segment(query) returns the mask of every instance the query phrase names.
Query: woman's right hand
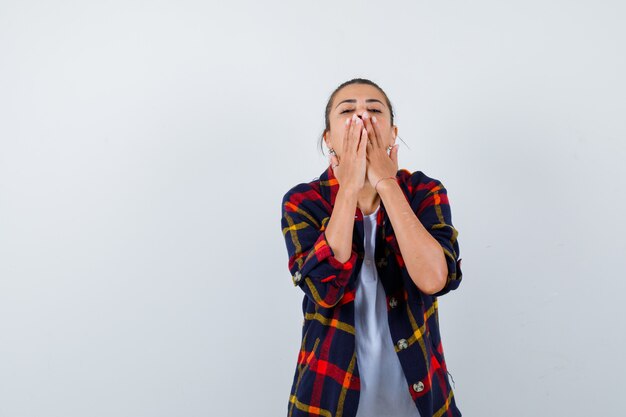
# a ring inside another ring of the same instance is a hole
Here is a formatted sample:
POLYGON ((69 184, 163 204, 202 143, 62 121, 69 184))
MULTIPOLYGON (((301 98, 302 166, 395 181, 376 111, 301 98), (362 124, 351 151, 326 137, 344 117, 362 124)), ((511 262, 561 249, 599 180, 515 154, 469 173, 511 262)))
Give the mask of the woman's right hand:
POLYGON ((338 165, 332 169, 341 187, 357 193, 363 188, 366 177, 366 148, 368 137, 367 132, 361 119, 354 114, 352 118, 347 119, 345 125, 344 136, 340 155, 331 155, 331 163, 333 166, 338 165))

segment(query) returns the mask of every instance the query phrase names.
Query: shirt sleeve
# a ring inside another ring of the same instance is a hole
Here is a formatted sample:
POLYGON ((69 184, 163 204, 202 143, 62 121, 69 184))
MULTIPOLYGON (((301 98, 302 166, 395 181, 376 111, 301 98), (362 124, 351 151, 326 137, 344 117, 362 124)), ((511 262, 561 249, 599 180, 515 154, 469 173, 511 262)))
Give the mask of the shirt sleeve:
POLYGON ((462 279, 460 252, 458 238, 458 230, 453 226, 450 206, 446 189, 439 180, 426 177, 417 186, 417 190, 411 202, 411 206, 421 223, 440 244, 445 256, 448 271, 445 286, 439 291, 430 296, 438 297, 458 288, 462 279))
POLYGON ((304 191, 297 192, 292 189, 283 197, 282 206, 282 230, 285 240, 289 259, 288 264, 294 286, 299 286, 312 301, 324 308, 331 308, 338 304, 344 294, 346 285, 353 271, 357 258, 357 254, 353 247, 349 260, 341 262, 335 258, 334 253, 326 238, 326 225, 331 218, 327 214, 322 215, 321 207, 316 207, 314 202, 303 197, 304 191))

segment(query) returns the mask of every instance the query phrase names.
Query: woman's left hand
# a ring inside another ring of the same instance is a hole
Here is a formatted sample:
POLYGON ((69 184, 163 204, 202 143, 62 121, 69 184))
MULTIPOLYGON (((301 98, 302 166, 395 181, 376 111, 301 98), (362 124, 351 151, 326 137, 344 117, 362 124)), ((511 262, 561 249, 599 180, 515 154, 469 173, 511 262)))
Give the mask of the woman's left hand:
POLYGON ((385 143, 391 142, 391 140, 384 139, 380 128, 377 121, 375 122, 364 112, 363 119, 368 135, 368 141, 366 149, 367 167, 367 177, 373 188, 381 178, 390 177, 395 177, 398 170, 398 145, 396 144, 392 147, 391 151, 388 155, 385 143))

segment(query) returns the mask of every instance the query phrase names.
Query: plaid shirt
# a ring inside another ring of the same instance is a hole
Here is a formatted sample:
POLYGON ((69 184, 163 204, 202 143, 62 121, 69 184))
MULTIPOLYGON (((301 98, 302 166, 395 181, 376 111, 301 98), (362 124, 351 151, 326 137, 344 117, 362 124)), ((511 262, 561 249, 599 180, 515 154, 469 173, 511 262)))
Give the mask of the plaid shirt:
MULTIPOLYGON (((363 217, 361 210, 356 208, 351 257, 345 262, 338 261, 326 239, 325 229, 330 218, 339 186, 330 165, 318 179, 294 186, 283 197, 281 223, 289 258, 288 265, 294 285, 300 287, 304 293, 302 305, 303 312, 302 339, 288 405, 288 417, 319 415, 327 417, 355 417, 359 401, 360 382, 355 345, 355 282, 365 255, 363 217)), ((422 293, 410 278, 382 200, 378 212, 375 257, 379 277, 386 293, 390 335, 407 381, 406 387, 412 397, 421 416, 461 416, 449 380, 439 328, 437 297, 457 288, 462 278, 456 229, 452 225, 451 212, 446 190, 440 181, 427 176, 422 172, 399 169, 396 179, 414 212, 423 225, 442 246, 448 266, 447 282, 442 290, 432 295, 422 293)))

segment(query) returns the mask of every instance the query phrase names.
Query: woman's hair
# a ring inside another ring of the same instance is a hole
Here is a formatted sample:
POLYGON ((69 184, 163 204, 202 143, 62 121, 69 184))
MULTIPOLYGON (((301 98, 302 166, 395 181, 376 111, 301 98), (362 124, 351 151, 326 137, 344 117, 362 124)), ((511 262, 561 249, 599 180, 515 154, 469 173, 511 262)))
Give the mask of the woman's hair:
POLYGON ((354 78, 343 83, 336 88, 330 96, 328 100, 327 104, 325 108, 325 127, 320 137, 320 149, 322 150, 322 154, 324 154, 323 143, 324 145, 324 134, 330 130, 330 125, 329 116, 333 102, 337 93, 344 87, 353 84, 365 84, 373 86, 377 89, 382 93, 384 97, 391 114, 390 120, 390 124, 393 125, 394 123, 394 114, 393 107, 387 95, 377 84, 372 81, 368 79, 358 78, 354 78))

